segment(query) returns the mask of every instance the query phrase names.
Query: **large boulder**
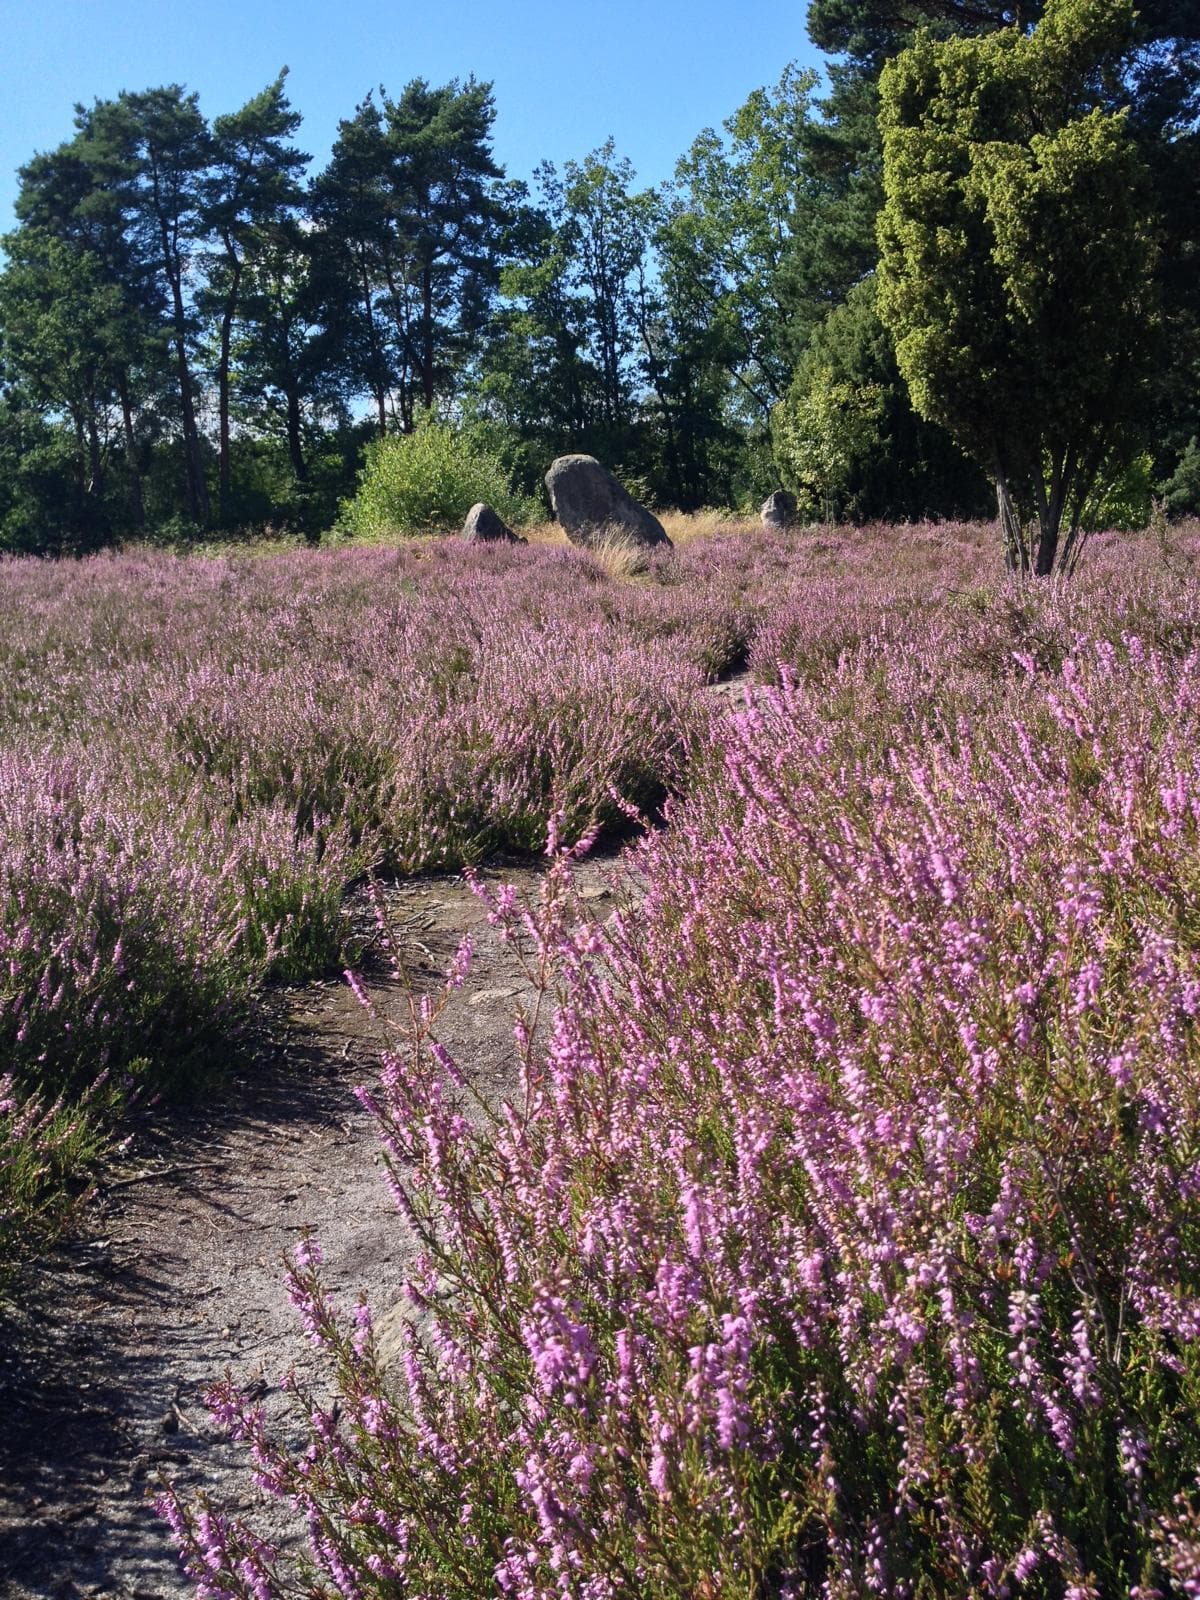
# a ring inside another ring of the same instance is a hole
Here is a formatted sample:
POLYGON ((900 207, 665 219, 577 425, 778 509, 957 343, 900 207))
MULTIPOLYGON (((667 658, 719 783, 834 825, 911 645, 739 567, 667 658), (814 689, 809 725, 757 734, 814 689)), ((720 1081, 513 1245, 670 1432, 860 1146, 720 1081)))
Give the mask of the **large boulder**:
POLYGON ((789 528, 796 525, 798 508, 795 496, 785 490, 779 490, 772 493, 763 503, 760 509, 761 520, 763 527, 773 529, 789 528))
POLYGON ((593 546, 606 536, 615 536, 635 545, 648 547, 672 544, 663 527, 653 514, 633 499, 613 474, 591 455, 577 454, 557 458, 544 476, 555 516, 571 542, 586 547, 593 546))
POLYGON ((494 509, 485 503, 480 502, 473 505, 468 514, 461 532, 461 538, 467 542, 494 542, 525 543, 526 541, 511 530, 494 509))

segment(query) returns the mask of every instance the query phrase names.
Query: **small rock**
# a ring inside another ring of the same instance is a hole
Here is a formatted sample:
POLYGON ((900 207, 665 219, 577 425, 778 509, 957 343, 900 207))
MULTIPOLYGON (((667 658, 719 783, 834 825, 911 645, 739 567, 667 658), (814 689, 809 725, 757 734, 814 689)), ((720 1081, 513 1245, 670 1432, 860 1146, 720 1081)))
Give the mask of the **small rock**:
POLYGON ((774 491, 763 503, 760 509, 762 525, 766 528, 777 529, 794 527, 796 523, 798 508, 795 496, 785 490, 774 491))
POLYGON ((466 518, 460 537, 464 542, 526 543, 525 539, 515 534, 504 522, 495 510, 484 502, 473 505, 466 518))

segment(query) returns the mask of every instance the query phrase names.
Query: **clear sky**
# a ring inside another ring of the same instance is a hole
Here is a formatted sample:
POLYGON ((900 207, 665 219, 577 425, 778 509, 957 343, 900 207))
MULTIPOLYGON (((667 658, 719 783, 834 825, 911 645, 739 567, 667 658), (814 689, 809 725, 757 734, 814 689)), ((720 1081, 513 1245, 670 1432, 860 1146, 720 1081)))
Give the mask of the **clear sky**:
POLYGON ((612 134, 645 185, 660 182, 702 127, 719 125, 755 87, 774 83, 792 58, 819 64, 804 32, 804 0, 519 0, 205 0, 0 0, 0 232, 11 227, 17 168, 37 150, 52 148, 71 135, 73 104, 177 81, 197 92, 208 117, 236 108, 288 66, 288 97, 305 118, 297 142, 323 164, 341 118, 349 115, 370 88, 382 84, 393 94, 418 75, 436 84, 471 75, 495 82, 495 153, 512 177, 529 177, 540 160, 581 157, 612 134))

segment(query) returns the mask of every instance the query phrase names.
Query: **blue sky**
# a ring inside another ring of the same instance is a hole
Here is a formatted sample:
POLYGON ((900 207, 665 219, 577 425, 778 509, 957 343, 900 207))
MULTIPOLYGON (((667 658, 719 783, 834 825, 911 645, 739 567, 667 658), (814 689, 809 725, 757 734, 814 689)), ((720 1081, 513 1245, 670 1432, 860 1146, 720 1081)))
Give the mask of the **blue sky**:
POLYGON ((582 156, 612 134, 647 185, 669 177, 675 160, 703 127, 718 124, 757 86, 775 82, 790 59, 819 64, 804 32, 804 0, 650 0, 611 0, 608 4, 542 0, 224 0, 0 0, 4 66, 0 114, 0 232, 11 227, 17 168, 36 150, 52 148, 70 135, 73 103, 177 81, 198 92, 207 116, 234 109, 288 65, 290 101, 305 117, 298 142, 321 162, 327 156, 340 117, 348 116, 369 89, 382 83, 393 95, 416 75, 437 83, 471 74, 494 81, 497 106, 496 154, 513 177, 528 177, 540 160, 582 156))

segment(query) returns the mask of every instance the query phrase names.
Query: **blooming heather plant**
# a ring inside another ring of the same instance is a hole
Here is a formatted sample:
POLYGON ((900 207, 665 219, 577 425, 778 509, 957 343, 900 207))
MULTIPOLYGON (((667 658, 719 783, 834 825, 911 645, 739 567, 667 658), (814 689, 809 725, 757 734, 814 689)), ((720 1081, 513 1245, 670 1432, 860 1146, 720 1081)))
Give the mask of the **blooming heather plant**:
POLYGON ((79 755, 8 755, 0 760, 0 1048, 25 1083, 80 1089, 101 1068, 124 1068, 136 1061, 159 1081, 179 1081, 192 1063, 227 1039, 243 1017, 252 979, 317 955, 327 962, 340 946, 340 877, 336 840, 318 864, 312 838, 296 838, 289 816, 261 810, 235 828, 203 813, 202 801, 190 811, 170 804, 167 795, 146 795, 79 755))
MULTIPOLYGON (((218 1385, 215 1412, 248 1442, 258 1485, 292 1502, 309 1538, 301 1568, 232 1515, 169 1495, 162 1502, 202 1595, 675 1596, 1161 1596, 1195 1593, 1200 1452, 1200 874, 1200 653, 1183 641, 1198 597, 1161 598, 1181 626, 1158 643, 1076 633, 1100 600, 1042 596, 1038 624, 1070 646, 1055 668, 1018 645, 1004 665, 980 644, 973 600, 877 644, 850 619, 857 642, 803 682, 787 671, 743 713, 716 722, 685 799, 633 858, 642 896, 601 929, 573 901, 568 860, 559 855, 533 909, 497 895, 490 914, 558 1004, 548 1047, 519 1019, 520 1096, 488 1115, 436 1035, 436 1015, 421 1010, 364 1100, 378 1115, 402 1223, 421 1244, 399 1361, 384 1371, 366 1307, 346 1322, 323 1287, 315 1242, 298 1251, 290 1286, 312 1340, 330 1355, 339 1404, 293 1391, 309 1432, 300 1452, 269 1436, 260 1408, 218 1385), (945 640, 927 667, 912 648, 945 640)), ((1152 602, 1136 583, 1106 611, 1131 615, 1152 602)))
POLYGON ((86 1196, 86 1175, 106 1145, 91 1103, 102 1094, 103 1084, 94 1084, 81 1105, 67 1107, 61 1099, 50 1103, 36 1094, 21 1094, 11 1074, 0 1076, 0 1304, 7 1293, 16 1265, 50 1243, 61 1231, 86 1196))
POLYGON ((495 850, 541 850, 552 811, 571 834, 624 822, 623 805, 655 808, 676 784, 697 729, 700 683, 746 653, 748 605, 667 566, 639 589, 610 581, 579 551, 473 551, 457 544, 195 561, 141 553, 61 566, 11 560, 0 564, 0 1048, 24 1088, 78 1092, 103 1066, 159 1086, 190 1087, 211 1060, 223 1061, 261 983, 337 969, 344 941, 343 892, 369 871, 408 872, 472 862, 495 850))
POLYGON ((0 948, 9 969, 0 990, 0 1039, 25 1081, 85 1083, 100 1065, 139 1060, 157 1077, 186 1075, 180 1063, 230 1033, 256 984, 274 975, 300 979, 336 964, 342 941, 341 895, 367 869, 407 872, 471 861, 498 849, 541 849, 554 807, 573 831, 621 820, 612 793, 644 808, 659 804, 681 770, 700 679, 744 647, 717 606, 666 580, 641 594, 606 581, 576 551, 497 553, 425 546, 252 561, 109 557, 67 568, 8 561, 0 594, 0 948))

